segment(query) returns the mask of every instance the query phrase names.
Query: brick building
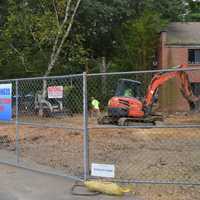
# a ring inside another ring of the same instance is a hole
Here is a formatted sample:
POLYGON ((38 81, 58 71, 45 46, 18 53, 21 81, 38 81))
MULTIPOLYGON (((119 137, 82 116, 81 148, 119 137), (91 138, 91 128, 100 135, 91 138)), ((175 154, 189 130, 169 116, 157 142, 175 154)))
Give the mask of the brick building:
MULTIPOLYGON (((165 30, 161 32, 160 37, 160 43, 158 55, 158 67, 161 69, 168 68, 172 66, 176 66, 183 63, 187 64, 191 67, 200 67, 200 22, 189 22, 185 23, 179 22, 175 22, 170 24, 165 30)), ((172 80, 165 84, 162 88, 160 92, 160 109, 167 111, 186 111, 190 109, 186 101, 182 96, 179 90, 179 81, 175 80, 172 80)), ((193 72, 189 72, 189 77, 192 87, 194 94, 200 95, 200 70, 193 72)))

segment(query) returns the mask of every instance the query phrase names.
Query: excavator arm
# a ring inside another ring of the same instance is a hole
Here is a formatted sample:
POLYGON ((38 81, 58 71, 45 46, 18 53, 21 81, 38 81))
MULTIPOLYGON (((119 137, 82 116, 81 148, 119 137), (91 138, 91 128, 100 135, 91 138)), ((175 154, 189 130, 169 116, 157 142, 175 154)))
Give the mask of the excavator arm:
MULTIPOLYGON (((144 107, 145 111, 150 112, 153 104, 153 98, 158 88, 168 81, 169 80, 173 78, 177 78, 180 79, 181 83, 181 92, 184 97, 188 102, 191 110, 197 110, 198 107, 199 109, 199 103, 200 99, 198 97, 194 96, 191 88, 189 80, 188 75, 185 71, 173 71, 171 72, 166 72, 160 73, 155 75, 152 80, 151 83, 148 88, 144 103, 144 107)), ((177 67, 177 69, 185 68, 188 66, 182 64, 177 67)))

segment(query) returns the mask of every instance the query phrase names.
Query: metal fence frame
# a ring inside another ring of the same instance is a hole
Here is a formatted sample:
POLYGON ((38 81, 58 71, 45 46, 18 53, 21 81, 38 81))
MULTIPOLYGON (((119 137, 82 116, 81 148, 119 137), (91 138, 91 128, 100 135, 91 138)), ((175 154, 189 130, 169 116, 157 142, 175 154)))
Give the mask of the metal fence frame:
MULTIPOLYGON (((118 72, 101 73, 97 73, 87 74, 87 78, 94 77, 106 76, 108 77, 114 75, 126 75, 139 74, 158 73, 169 72, 182 71, 189 72, 196 71, 200 71, 200 67, 191 67, 187 68, 181 68, 179 69, 175 68, 156 70, 148 70, 138 71, 118 72)), ((151 184, 156 185, 173 185, 192 186, 200 186, 200 182, 174 181, 156 180, 158 181, 152 180, 141 180, 135 179, 129 180, 123 179, 119 179, 113 178, 115 179, 107 179, 115 182, 124 183, 143 184, 147 184, 147 185, 151 184)), ((177 124, 175 125, 156 125, 156 127, 151 125, 145 125, 145 128, 153 128, 157 129, 161 128, 164 129, 168 128, 171 129, 175 128, 178 129, 182 128, 186 129, 195 128, 200 128, 200 124, 177 124)), ((98 125, 96 126, 88 126, 88 130, 94 130, 103 129, 107 130, 112 129, 137 129, 144 128, 144 126, 140 125, 131 126, 127 127, 127 126, 107 125, 98 125)), ((87 178, 94 179, 91 175, 87 178)))
MULTIPOLYGON (((18 99, 19 93, 19 81, 34 80, 55 79, 75 77, 82 77, 83 83, 83 89, 82 87, 83 93, 83 125, 81 129, 77 129, 83 132, 83 169, 84 169, 82 178, 78 177, 45 171, 41 170, 40 173, 45 173, 62 176, 76 180, 88 180, 86 179, 91 178, 89 172, 90 172, 89 159, 89 134, 90 130, 95 129, 110 129, 139 128, 143 128, 143 126, 134 126, 130 127, 116 126, 96 126, 90 127, 88 123, 88 88, 87 81, 88 77, 102 76, 106 75, 108 76, 110 75, 141 74, 166 72, 181 71, 191 71, 200 70, 200 67, 192 67, 184 69, 174 69, 154 70, 136 71, 122 72, 100 73, 87 74, 85 72, 81 74, 61 76, 43 77, 26 78, 14 79, 0 80, 0 84, 6 82, 15 82, 16 88, 15 87, 16 99, 16 117, 15 121, 5 122, 6 123, 12 123, 16 125, 16 162, 12 163, 5 161, 0 161, 2 163, 13 165, 27 169, 36 170, 31 168, 27 168, 20 163, 20 155, 19 132, 19 125, 28 125, 40 127, 57 128, 55 127, 59 128, 74 129, 69 127, 52 125, 35 124, 27 122, 20 122, 19 119, 19 106, 18 108, 19 103, 18 99)), ((145 181, 135 180, 113 180, 124 183, 150 184, 164 184, 187 185, 200 185, 200 183, 178 182, 159 181, 149 180, 145 181)), ((196 125, 166 125, 168 126, 161 125, 153 128, 200 128, 200 124, 196 125)), ((149 126, 150 129, 153 126, 149 126)))
POLYGON ((11 162, 9 161, 4 160, 0 160, 0 163, 14 166, 33 171, 36 171, 40 173, 44 173, 52 175, 60 176, 75 180, 81 181, 86 180, 89 174, 88 157, 88 131, 87 120, 88 116, 87 107, 87 79, 86 72, 82 74, 66 75, 62 76, 40 77, 28 78, 10 79, 0 80, 0 84, 5 83, 15 83, 16 105, 16 107, 15 120, 7 121, 0 121, 1 123, 10 124, 15 124, 16 128, 15 129, 15 147, 16 161, 11 162), (77 128, 65 126, 57 125, 50 125, 52 124, 44 125, 46 124, 28 122, 19 120, 19 83, 20 81, 41 80, 55 80, 65 78, 73 78, 76 77, 82 77, 83 83, 82 91, 83 93, 83 100, 82 105, 83 111, 82 116, 83 114, 83 123, 82 128, 77 128), (21 125, 28 125, 32 127, 47 128, 62 128, 70 130, 74 130, 81 131, 83 134, 83 167, 83 176, 79 177, 68 175, 65 174, 58 171, 52 171, 36 169, 29 166, 28 167, 22 163, 20 161, 20 153, 19 132, 19 126, 21 125))

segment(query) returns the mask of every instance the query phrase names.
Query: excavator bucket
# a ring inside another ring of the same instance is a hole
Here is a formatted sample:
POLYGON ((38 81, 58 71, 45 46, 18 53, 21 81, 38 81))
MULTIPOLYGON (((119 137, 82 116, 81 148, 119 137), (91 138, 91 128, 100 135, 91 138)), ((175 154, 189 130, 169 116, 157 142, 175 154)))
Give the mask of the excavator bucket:
POLYGON ((194 112, 200 112, 200 97, 197 97, 193 95, 192 95, 188 97, 185 97, 189 104, 190 108, 191 111, 194 112))

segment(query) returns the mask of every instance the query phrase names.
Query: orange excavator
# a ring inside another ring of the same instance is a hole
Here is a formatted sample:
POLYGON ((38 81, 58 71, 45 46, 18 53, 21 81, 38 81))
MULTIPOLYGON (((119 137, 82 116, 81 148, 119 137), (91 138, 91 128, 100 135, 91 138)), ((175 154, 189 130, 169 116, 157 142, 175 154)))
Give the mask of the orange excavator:
MULTIPOLYGON (((176 71, 171 71, 158 73, 154 75, 149 86, 145 97, 141 97, 140 92, 140 87, 142 83, 138 81, 126 79, 121 79, 119 80, 117 89, 114 97, 111 98, 108 103, 108 114, 105 116, 99 118, 98 121, 99 124, 112 124, 124 126, 141 125, 141 124, 154 125, 159 121, 163 121, 163 115, 154 114, 152 111, 153 104, 157 101, 157 92, 160 86, 161 86, 169 80, 174 78, 178 78, 182 84, 180 89, 183 96, 187 101, 190 107, 190 110, 194 111, 199 111, 200 103, 200 98, 194 95, 191 88, 188 75, 185 71, 181 70, 176 71)), ((182 69, 187 68, 187 65, 182 64, 176 67, 178 69, 182 69)))

